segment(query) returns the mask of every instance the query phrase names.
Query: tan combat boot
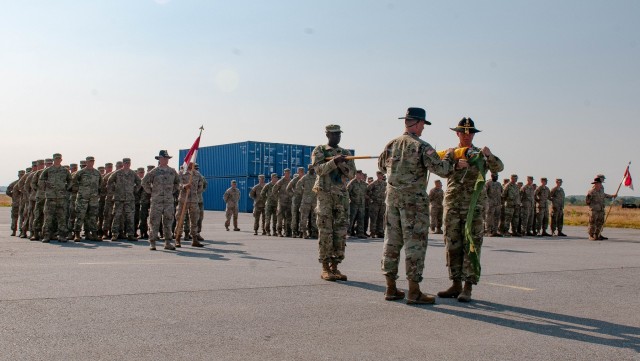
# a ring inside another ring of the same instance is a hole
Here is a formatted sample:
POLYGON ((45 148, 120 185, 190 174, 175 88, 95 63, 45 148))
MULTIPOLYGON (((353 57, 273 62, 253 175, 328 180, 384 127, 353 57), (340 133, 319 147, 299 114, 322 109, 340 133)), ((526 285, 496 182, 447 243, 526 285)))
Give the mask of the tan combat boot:
POLYGON ((164 249, 171 250, 175 250, 176 248, 171 244, 169 240, 165 240, 164 249))
POLYGON ((156 250, 156 246, 155 242, 156 244, 155 240, 151 240, 149 241, 150 245, 150 250, 154 251, 156 250))
POLYGON ((74 235, 73 240, 75 242, 79 242, 81 241, 80 232, 81 231, 74 231, 74 235))
POLYGON ((453 280, 453 282, 452 286, 447 289, 448 290, 441 291, 437 293, 437 296, 441 298, 456 298, 461 293, 462 289, 462 281, 460 280, 453 280))
POLYGON ((405 295, 406 294, 402 291, 397 289, 396 284, 396 280, 391 277, 387 276, 386 277, 386 283, 387 287, 385 293, 385 300, 390 301, 396 300, 400 300, 404 299, 405 295))
POLYGON ((347 281, 347 275, 341 273, 337 268, 338 263, 334 262, 335 263, 331 263, 330 269, 334 276, 336 280, 343 281, 347 281))
POLYGON ((465 281, 464 287, 462 291, 457 298, 459 302, 470 302, 471 298, 472 288, 472 283, 467 281, 465 281))
POLYGON ((200 243, 198 240, 198 239, 197 235, 193 234, 191 238, 192 238, 192 242, 191 246, 194 247, 204 247, 204 244, 200 243))
POLYGON ((329 265, 330 264, 326 261, 325 260, 322 264, 322 268, 321 279, 329 281, 336 281, 335 275, 331 272, 329 265))
POLYGON ((435 304, 435 297, 425 294, 423 294, 420 290, 419 282, 409 281, 409 289, 406 304, 435 304))

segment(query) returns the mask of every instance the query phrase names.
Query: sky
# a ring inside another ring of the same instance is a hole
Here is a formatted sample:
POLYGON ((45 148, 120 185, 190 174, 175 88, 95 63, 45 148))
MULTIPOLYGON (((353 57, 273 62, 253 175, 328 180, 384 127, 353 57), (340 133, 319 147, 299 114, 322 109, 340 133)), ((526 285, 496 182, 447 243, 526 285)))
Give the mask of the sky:
MULTIPOLYGON (((640 181, 640 123, 636 117, 640 114, 640 1, 546 1, 424 1, 328 0, 324 1, 80 0, 1 0, 0 5, 0 154, 0 186, 9 184, 31 161, 62 152, 65 164, 93 155, 99 164, 131 157, 133 167, 150 165, 161 148, 176 156, 170 165, 178 167, 178 150, 190 147, 203 124, 202 146, 251 141, 316 145, 326 143, 324 126, 338 123, 344 131, 341 146, 355 150, 360 155, 379 155, 387 142, 405 131, 401 117, 408 107, 424 107, 431 122, 421 137, 439 150, 457 146, 456 134, 450 130, 463 117, 471 117, 482 132, 476 135, 474 145, 488 147, 506 164, 500 178, 515 174, 540 178, 562 178, 566 194, 585 194, 597 172, 607 175, 606 191, 613 194, 630 160, 632 175, 640 181)), ((372 175, 378 169, 375 160, 356 161, 357 167, 372 175)), ((638 195, 624 186, 620 196, 638 195)))

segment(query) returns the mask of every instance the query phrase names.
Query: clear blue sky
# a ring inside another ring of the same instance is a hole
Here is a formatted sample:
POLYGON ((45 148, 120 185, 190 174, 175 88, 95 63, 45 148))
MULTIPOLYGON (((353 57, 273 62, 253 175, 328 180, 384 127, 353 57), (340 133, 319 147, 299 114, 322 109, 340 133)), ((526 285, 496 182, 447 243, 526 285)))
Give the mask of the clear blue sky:
MULTIPOLYGON (((324 126, 334 122, 344 128, 342 145, 363 154, 378 155, 387 141, 404 131, 399 117, 411 106, 425 107, 433 124, 424 131, 423 139, 440 149, 457 146, 455 134, 450 130, 462 116, 470 116, 483 131, 476 136, 476 146, 489 146, 505 163, 504 177, 513 174, 564 178, 567 194, 585 194, 595 173, 607 174, 607 191, 614 191, 628 161, 632 161, 632 173, 640 185, 639 95, 640 81, 640 2, 636 1, 293 1, 203 1, 175 0, 31 1, 3 1, 0 6, 0 115, 2 131, 0 185, 7 185, 33 160, 61 152, 67 164, 94 154, 98 164, 131 156, 134 166, 152 165, 159 148, 174 153, 191 145, 201 124, 205 125, 202 146, 249 140, 316 145, 325 142, 324 126)), ((370 174, 375 171, 375 161, 358 161, 357 166, 370 174)), ((626 188, 620 195, 635 195, 626 188)))

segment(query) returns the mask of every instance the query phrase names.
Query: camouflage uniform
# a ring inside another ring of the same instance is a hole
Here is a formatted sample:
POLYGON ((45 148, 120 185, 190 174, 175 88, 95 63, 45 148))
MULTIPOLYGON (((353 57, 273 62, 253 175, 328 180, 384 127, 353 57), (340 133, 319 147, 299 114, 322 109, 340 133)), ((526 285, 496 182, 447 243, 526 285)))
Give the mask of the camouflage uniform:
POLYGON ((58 238, 61 242, 65 242, 67 235, 67 215, 65 207, 68 196, 68 191, 71 181, 71 176, 69 172, 61 166, 53 166, 44 169, 39 178, 39 183, 44 183, 45 192, 44 221, 43 229, 44 236, 43 241, 48 241, 52 237, 54 230, 54 222, 57 224, 58 238))
POLYGON ((585 200, 590 209, 590 215, 588 229, 590 240, 604 239, 605 238, 600 238, 602 229, 604 225, 605 211, 605 199, 611 199, 615 196, 604 193, 604 188, 597 189, 595 186, 589 190, 585 200))
MULTIPOLYGON (((178 207, 176 212, 179 216, 182 212, 183 205, 185 208, 185 220, 188 215, 189 225, 188 230, 192 239, 197 242, 198 236, 198 223, 200 210, 198 205, 199 201, 199 194, 201 194, 203 186, 201 173, 194 169, 180 175, 180 191, 178 207), (186 184, 190 184, 189 189, 185 188, 186 184), (193 171, 193 175, 189 174, 193 171)), ((187 231, 185 228, 185 234, 187 231)))
POLYGON ((550 190, 550 200, 552 205, 551 218, 551 230, 553 235, 558 230, 558 235, 562 235, 563 224, 564 220, 564 213, 563 211, 564 207, 564 203, 565 193, 562 187, 559 185, 550 190))
MULTIPOLYGON (((203 185, 201 192, 198 195, 198 206, 200 211, 199 214, 199 218, 197 223, 198 227, 197 233, 200 235, 202 231, 202 226, 204 214, 204 203, 203 194, 206 190, 208 186, 208 182, 207 182, 205 177, 201 175, 201 181, 203 185)), ((196 166, 196 170, 198 169, 196 166)))
POLYGON ((535 208, 534 209, 535 203, 534 193, 535 191, 533 185, 524 185, 520 191, 521 199, 521 216, 522 222, 521 226, 522 232, 526 235, 532 235, 536 232, 533 228, 535 208))
POLYGON ((387 277, 394 280, 398 278, 398 268, 401 250, 405 245, 405 263, 407 280, 420 283, 423 278, 424 263, 428 242, 429 220, 429 199, 426 189, 426 178, 429 171, 443 177, 451 173, 453 164, 451 156, 447 156, 446 160, 440 160, 434 148, 414 134, 406 132, 404 134, 388 143, 379 158, 378 165, 380 170, 387 173, 388 181, 386 196, 386 233, 384 239, 384 247, 382 261, 382 270, 387 277))
MULTIPOLYGON (((140 238, 149 238, 148 231, 149 227, 148 224, 151 195, 145 191, 143 187, 141 187, 140 192, 140 208, 138 228, 140 231, 140 238)), ((153 169, 153 166, 147 166, 147 173, 153 169)))
MULTIPOLYGON (((239 188, 229 187, 223 195, 223 199, 226 205, 226 211, 225 215, 226 217, 225 226, 227 231, 229 230, 230 222, 233 216, 233 221, 234 231, 239 231, 237 220, 238 220, 238 212, 239 202, 241 195, 239 188)), ((232 183, 236 183, 233 180, 232 183)))
POLYGON ((94 168, 90 169, 84 168, 75 173, 72 177, 72 187, 77 195, 75 203, 75 213, 76 217, 74 230, 77 238, 82 226, 85 225, 85 233, 86 237, 91 239, 96 240, 97 232, 98 228, 97 221, 99 201, 102 178, 98 170, 94 168))
POLYGON ((293 179, 289 183, 286 188, 287 192, 291 198, 291 227, 290 225, 292 236, 294 237, 298 237, 299 233, 300 207, 301 203, 301 199, 299 195, 295 192, 295 188, 300 179, 301 178, 299 174, 295 174, 293 179))
POLYGON ((109 177, 107 187, 113 189, 114 205, 114 217, 111 231, 113 236, 112 239, 117 238, 120 233, 125 231, 129 240, 133 240, 135 232, 134 216, 135 210, 135 194, 141 186, 141 180, 133 170, 123 168, 116 171, 109 177), (121 229, 123 222, 126 229, 121 229))
POLYGON ((11 224, 12 236, 15 236, 18 230, 18 226, 19 212, 21 201, 21 195, 17 186, 20 180, 24 175, 24 171, 20 171, 18 179, 9 184, 6 190, 6 195, 11 197, 12 201, 11 206, 11 224))
POLYGON ((430 207, 430 227, 431 231, 437 234, 442 234, 443 209, 444 191, 440 188, 435 187, 431 189, 428 196, 430 207))
POLYGON ((105 197, 103 213, 102 222, 102 232, 106 238, 109 232, 113 227, 112 226, 114 215, 114 194, 113 183, 109 183, 110 178, 115 172, 115 171, 107 173, 102 177, 102 188, 101 192, 105 197))
POLYGON ((317 197, 315 192, 313 189, 317 177, 315 174, 307 173, 300 180, 296 185, 296 191, 300 196, 301 200, 300 211, 300 231, 301 237, 308 238, 317 236, 316 214, 315 209, 317 201, 317 197))
POLYGON ((277 226, 278 234, 282 237, 286 236, 291 237, 291 194, 287 190, 287 185, 291 182, 291 178, 282 177, 273 187, 273 191, 277 196, 278 200, 277 213, 277 226))
POLYGON ((384 237, 384 227, 385 195, 387 184, 383 179, 376 179, 375 181, 367 186, 367 191, 370 201, 369 207, 370 225, 370 234, 373 238, 377 237, 378 238, 384 237))
POLYGON ((277 207, 278 201, 277 194, 273 190, 275 183, 269 181, 263 188, 261 192, 261 196, 265 201, 266 227, 266 231, 268 235, 276 236, 277 234, 276 228, 277 222, 277 207))
MULTIPOLYGON (((75 206, 77 195, 77 190, 71 188, 68 193, 68 197, 67 201, 68 205, 67 207, 68 211, 68 223, 67 227, 70 232, 74 230, 74 226, 76 218, 75 206)), ((72 178, 78 171, 77 164, 71 164, 71 169, 70 173, 72 178)))
POLYGON ((364 215, 365 199, 367 190, 367 186, 366 182, 356 177, 349 182, 347 186, 347 190, 349 195, 349 214, 350 218, 349 221, 348 234, 354 234, 361 238, 364 238, 364 215), (357 229, 353 228, 357 225, 357 229))
POLYGON ((152 232, 148 236, 153 250, 155 242, 158 240, 158 236, 160 229, 160 225, 162 222, 165 242, 165 247, 170 249, 174 247, 167 247, 171 239, 172 231, 171 227, 174 220, 175 213, 174 202, 174 194, 179 188, 179 176, 174 168, 167 166, 158 166, 146 174, 142 181, 142 186, 151 196, 149 223, 152 232))
MULTIPOLYGON (((266 234, 265 223, 265 199, 261 195, 262 190, 266 184, 262 184, 258 183, 250 190, 249 196, 254 202, 253 206, 254 228, 255 235, 257 234, 260 224, 262 225, 262 234, 265 235, 266 234), (262 222, 259 221, 262 220, 262 222)), ((260 179, 264 181, 264 175, 260 175, 260 179)))
POLYGON ((511 230, 514 235, 517 235, 517 222, 515 217, 514 217, 516 209, 520 203, 520 194, 519 190, 515 181, 511 181, 504 188, 502 194, 502 199, 504 206, 504 222, 501 231, 503 235, 508 236, 510 227, 511 225, 511 230))
POLYGON ((549 188, 545 184, 541 184, 536 190, 534 195, 536 204, 536 233, 539 235, 549 235, 546 231, 548 224, 549 212, 548 205, 548 201, 550 192, 549 188))
POLYGON ((488 180, 485 185, 485 189, 487 196, 487 206, 485 218, 485 234, 491 236, 497 236, 499 232, 499 228, 498 228, 501 216, 502 195, 503 189, 499 181, 488 180))
POLYGON ((32 230, 30 220, 34 205, 35 201, 35 190, 31 190, 31 180, 37 170, 37 162, 32 166, 32 170, 23 177, 18 184, 22 195, 22 208, 21 219, 20 223, 21 231, 20 238, 27 238, 27 232, 32 230))
POLYGON ((344 258, 347 232, 349 199, 344 179, 352 179, 355 175, 356 170, 354 161, 350 160, 336 165, 334 160, 327 161, 326 158, 343 155, 350 156, 351 154, 348 150, 340 147, 332 147, 328 145, 317 145, 312 152, 312 164, 317 173, 316 181, 313 189, 317 195, 317 205, 316 209, 319 243, 319 259, 321 263, 329 262, 335 265, 340 263, 344 258))
MULTIPOLYGON (((44 169, 40 169, 32 176, 31 183, 31 189, 35 190, 34 195, 34 205, 30 219, 32 235, 36 234, 30 239, 35 240, 42 238, 44 221, 44 210, 46 198, 45 197, 45 181, 40 181, 40 177, 44 169)), ((48 165, 52 164, 52 159, 48 159, 44 162, 48 165)))

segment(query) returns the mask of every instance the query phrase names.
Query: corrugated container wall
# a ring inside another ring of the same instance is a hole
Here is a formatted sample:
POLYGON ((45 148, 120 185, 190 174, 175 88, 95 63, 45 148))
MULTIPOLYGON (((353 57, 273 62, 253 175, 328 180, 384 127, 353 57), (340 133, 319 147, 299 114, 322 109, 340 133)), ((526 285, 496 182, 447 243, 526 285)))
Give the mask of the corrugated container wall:
MULTIPOLYGON (((257 182, 257 175, 264 174, 268 178, 271 173, 284 174, 284 169, 289 168, 295 173, 297 167, 307 167, 311 162, 311 155, 315 146, 303 145, 246 141, 237 143, 200 147, 197 156, 197 162, 200 167, 200 173, 209 181, 218 185, 214 189, 211 184, 204 194, 204 205, 207 210, 225 210, 222 199, 222 195, 229 186, 230 179, 234 177, 239 183, 242 178, 248 183, 243 187, 249 187, 245 193, 238 183, 242 196, 240 208, 240 212, 252 212, 252 202, 247 193, 257 182), (221 185, 226 182, 225 186, 221 185)), ((181 165, 189 149, 181 149, 179 153, 179 164, 181 165)), ((356 153, 352 149, 352 154, 356 153)))

